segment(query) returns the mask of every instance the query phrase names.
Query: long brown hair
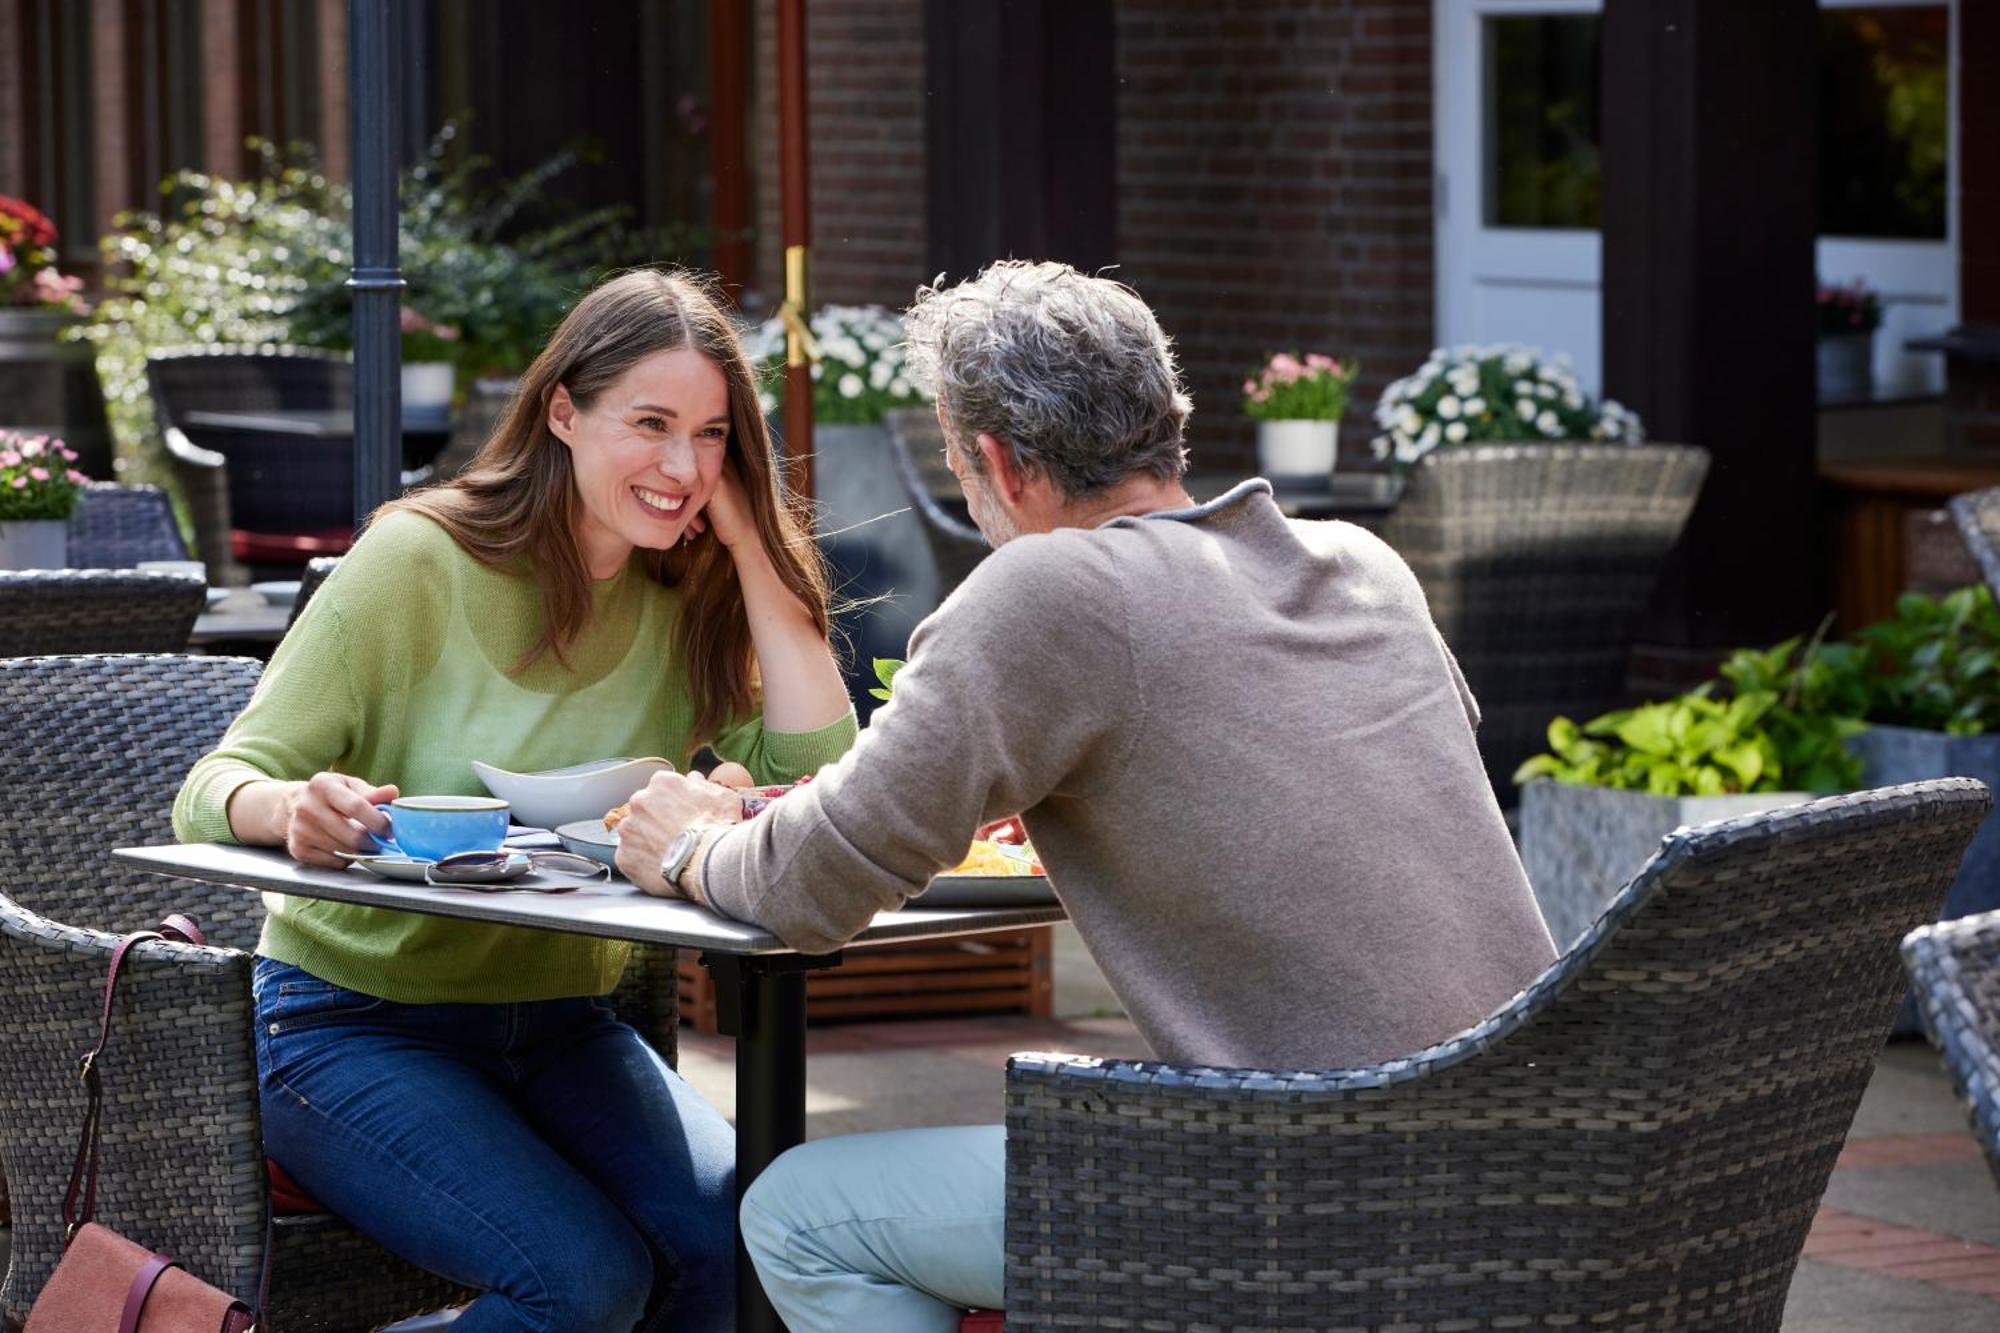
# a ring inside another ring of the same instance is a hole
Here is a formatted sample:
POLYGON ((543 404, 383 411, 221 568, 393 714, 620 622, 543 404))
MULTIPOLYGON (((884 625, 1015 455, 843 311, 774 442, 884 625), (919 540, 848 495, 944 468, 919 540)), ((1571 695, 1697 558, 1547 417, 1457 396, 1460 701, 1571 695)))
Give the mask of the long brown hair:
MULTIPOLYGON (((708 280, 684 273, 638 269, 607 279, 579 301, 526 372, 505 416, 465 470, 450 482, 390 503, 378 513, 401 509, 422 514, 443 526, 466 551, 489 567, 510 568, 522 560, 539 585, 545 617, 544 633, 513 668, 517 675, 550 652, 567 665, 566 650, 585 629, 591 612, 591 578, 574 536, 580 505, 569 449, 548 429, 549 401, 561 384, 580 410, 639 361, 657 352, 693 348, 714 364, 728 383, 730 426, 728 452, 745 487, 760 537, 786 587, 804 604, 822 635, 829 633, 828 574, 814 541, 808 503, 782 489, 751 369, 708 280)), ((729 552, 711 537, 663 551, 642 551, 650 577, 683 591, 683 610, 675 630, 694 704, 696 744, 712 738, 727 719, 757 706, 754 652, 743 596, 729 552)))

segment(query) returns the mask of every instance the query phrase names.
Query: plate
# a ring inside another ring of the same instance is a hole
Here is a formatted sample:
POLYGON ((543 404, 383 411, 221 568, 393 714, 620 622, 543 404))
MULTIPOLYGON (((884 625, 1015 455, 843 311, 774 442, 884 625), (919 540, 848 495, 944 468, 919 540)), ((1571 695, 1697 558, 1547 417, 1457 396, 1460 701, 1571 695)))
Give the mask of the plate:
POLYGON ((618 843, 618 831, 604 828, 601 818, 580 820, 563 824, 553 830, 566 849, 602 862, 615 868, 618 843))
POLYGON ((930 887, 922 894, 905 902, 904 907, 910 909, 960 909, 964 908, 1054 906, 1059 901, 1046 878, 1039 876, 1006 876, 1002 877, 941 875, 932 880, 930 887))
POLYGON ((257 582, 251 585, 252 590, 262 597, 267 604, 274 606, 289 607, 296 601, 301 587, 298 581, 257 582))
POLYGON ((358 853, 339 853, 353 864, 383 879, 403 882, 461 884, 495 883, 519 878, 533 867, 527 855, 511 856, 503 863, 488 867, 431 872, 436 863, 427 859, 395 855, 373 855, 358 853))
POLYGON ((475 760, 470 767, 493 795, 508 801, 519 824, 554 830, 566 825, 587 821, 600 822, 604 814, 641 790, 655 773, 674 771, 674 766, 663 758, 608 758, 568 767, 523 774, 475 760))
POLYGON ((206 604, 205 609, 212 610, 231 595, 231 589, 227 588, 209 587, 206 591, 206 604))

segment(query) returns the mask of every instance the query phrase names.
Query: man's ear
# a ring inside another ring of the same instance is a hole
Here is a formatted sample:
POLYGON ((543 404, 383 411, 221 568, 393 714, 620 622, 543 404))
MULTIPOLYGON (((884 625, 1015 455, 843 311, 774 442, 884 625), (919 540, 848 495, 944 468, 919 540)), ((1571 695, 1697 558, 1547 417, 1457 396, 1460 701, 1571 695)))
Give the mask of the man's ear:
POLYGON ((1021 503, 1029 478, 1018 465, 1011 447, 991 434, 981 433, 975 440, 987 475, 996 490, 1006 499, 1010 506, 1017 506, 1021 503))
POLYGON ((576 407, 566 386, 558 384, 550 396, 547 412, 547 423, 551 432, 567 444, 574 444, 576 407))

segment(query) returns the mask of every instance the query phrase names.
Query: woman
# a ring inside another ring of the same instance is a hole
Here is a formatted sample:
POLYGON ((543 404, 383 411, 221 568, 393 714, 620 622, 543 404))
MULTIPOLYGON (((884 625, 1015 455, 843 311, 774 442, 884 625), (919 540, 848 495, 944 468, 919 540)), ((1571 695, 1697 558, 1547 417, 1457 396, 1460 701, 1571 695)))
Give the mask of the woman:
MULTIPOLYGON (((687 757, 703 742, 763 783, 796 779, 843 752, 855 737, 853 714, 829 646, 826 582, 806 526, 781 497, 754 385, 733 328, 706 291, 685 277, 646 271, 618 276, 587 295, 554 333, 497 431, 458 480, 385 506, 281 643, 249 707, 190 773, 174 809, 181 838, 283 846, 302 863, 331 866, 389 824, 373 804, 407 794, 481 793, 471 759, 523 772, 624 754, 687 757)), ((254 977, 264 1130, 270 1155, 320 1201, 408 1260, 482 1292, 453 1327, 461 1333, 733 1328, 733 1133, 604 1003, 627 961, 624 944, 311 900, 272 898, 254 977)))

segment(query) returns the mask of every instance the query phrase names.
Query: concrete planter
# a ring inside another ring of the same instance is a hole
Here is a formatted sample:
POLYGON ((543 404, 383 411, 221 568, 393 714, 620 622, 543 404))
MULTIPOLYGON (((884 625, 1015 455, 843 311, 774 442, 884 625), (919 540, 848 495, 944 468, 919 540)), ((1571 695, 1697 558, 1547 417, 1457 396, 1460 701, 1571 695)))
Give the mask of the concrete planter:
POLYGON ((1845 399, 1866 398, 1874 386, 1872 365, 1874 338, 1872 330, 1820 336, 1816 343, 1817 386, 1821 399, 1845 399))
POLYGON ((1303 479, 1322 482, 1336 467, 1339 424, 1338 420, 1289 419, 1259 422, 1257 440, 1259 474, 1271 479, 1303 479))
MULTIPOLYGON (((1960 736, 1893 726, 1873 726, 1847 740, 1848 747, 1863 763, 1862 787, 1882 787, 1946 776, 1979 778, 2000 794, 2000 734, 1960 736)), ((1939 918, 1947 920, 2000 908, 2000 821, 1989 815, 1972 842, 1939 918)))
POLYGON ((1667 797, 1541 780, 1523 787, 1520 808, 1520 854, 1557 949, 1565 951, 1657 850, 1663 838, 1677 829, 1815 800, 1813 793, 1785 792, 1709 797, 1667 797))
POLYGON ((62 569, 67 566, 68 523, 63 519, 0 522, 0 570, 62 569))

